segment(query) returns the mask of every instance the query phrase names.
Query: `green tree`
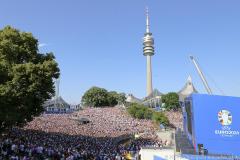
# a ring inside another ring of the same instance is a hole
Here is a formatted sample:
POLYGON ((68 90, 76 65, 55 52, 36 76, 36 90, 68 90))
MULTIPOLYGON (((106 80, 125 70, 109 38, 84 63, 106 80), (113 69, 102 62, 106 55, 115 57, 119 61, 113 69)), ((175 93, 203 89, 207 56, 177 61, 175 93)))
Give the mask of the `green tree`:
POLYGON ((131 103, 129 107, 127 109, 128 112, 132 117, 140 119, 150 119, 152 118, 153 110, 141 104, 133 103, 131 103))
POLYGON ((171 92, 167 94, 162 96, 161 100, 163 101, 161 102, 165 104, 165 106, 164 106, 166 110, 178 110, 180 107, 179 101, 179 97, 177 93, 173 92, 171 92))
POLYGON ((118 104, 119 98, 119 94, 115 91, 111 91, 109 92, 108 93, 108 100, 109 106, 114 106, 118 104))
POLYGON ((158 123, 162 124, 166 126, 169 125, 169 120, 168 119, 163 112, 154 112, 152 117, 153 121, 157 122, 158 123))
POLYGON ((109 104, 110 106, 114 106, 118 104, 124 104, 126 99, 125 93, 118 93, 115 91, 112 91, 108 92, 108 98, 109 104))
POLYGON ((20 31, 9 26, 8 26, 1 30, 0 31, 0 130, 10 128, 13 126, 19 126, 23 125, 27 122, 32 120, 33 117, 39 115, 43 110, 42 104, 43 104, 45 100, 49 99, 53 96, 54 92, 53 78, 59 78, 59 69, 54 57, 52 53, 43 54, 39 53, 38 46, 38 40, 30 33, 20 31))
POLYGON ((163 112, 157 112, 141 104, 135 103, 131 103, 127 109, 128 113, 133 117, 139 119, 150 119, 159 124, 160 123, 166 126, 169 125, 169 121, 168 119, 163 112))
POLYGON ((112 91, 108 92, 106 89, 98 87, 93 87, 91 88, 85 92, 82 98, 82 101, 81 101, 84 106, 101 107, 106 106, 110 106, 112 107, 120 103, 124 103, 126 98, 124 93, 117 93, 116 91, 112 91))
POLYGON ((91 88, 85 92, 82 98, 82 104, 85 106, 100 107, 104 106, 108 106, 109 104, 109 97, 108 97, 109 95, 107 90, 103 88, 95 87, 93 87, 91 88))
POLYGON ((138 109, 138 104, 136 103, 130 103, 127 109, 128 113, 133 117, 137 117, 135 115, 138 109))
POLYGON ((124 104, 126 100, 126 97, 125 93, 118 93, 118 103, 123 104, 124 104))
POLYGON ((154 111, 151 109, 146 109, 144 112, 144 118, 147 119, 151 119, 153 115, 154 111))
POLYGON ((140 119, 145 119, 144 115, 144 111, 145 110, 142 109, 138 110, 135 114, 135 118, 140 119))

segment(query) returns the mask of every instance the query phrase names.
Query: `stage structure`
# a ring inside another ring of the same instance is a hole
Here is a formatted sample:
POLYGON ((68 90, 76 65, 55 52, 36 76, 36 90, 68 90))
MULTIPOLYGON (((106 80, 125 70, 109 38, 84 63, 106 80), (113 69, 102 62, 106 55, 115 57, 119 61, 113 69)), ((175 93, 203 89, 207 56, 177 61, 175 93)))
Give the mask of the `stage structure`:
POLYGON ((192 144, 197 154, 220 155, 229 155, 240 156, 240 148, 239 150, 240 142, 240 97, 220 96, 215 95, 199 94, 193 94, 186 98, 185 103, 183 107, 184 127, 185 132, 189 140, 192 144))

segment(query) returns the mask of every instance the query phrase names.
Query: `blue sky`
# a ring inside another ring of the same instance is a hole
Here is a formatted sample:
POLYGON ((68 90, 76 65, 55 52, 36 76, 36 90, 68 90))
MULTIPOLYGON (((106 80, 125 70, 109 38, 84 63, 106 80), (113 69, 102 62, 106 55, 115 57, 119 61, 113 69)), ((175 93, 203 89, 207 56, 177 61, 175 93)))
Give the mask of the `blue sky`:
POLYGON ((0 28, 10 25, 23 31, 32 32, 35 37, 38 38, 41 45, 40 51, 45 52, 53 51, 60 66, 61 71, 60 94, 67 101, 74 104, 79 103, 81 97, 86 90, 92 86, 99 86, 111 90, 128 93, 132 93, 136 96, 141 98, 145 96, 146 92, 146 59, 143 55, 142 50, 142 38, 145 31, 145 6, 149 6, 151 31, 155 39, 155 44, 156 54, 152 57, 153 79, 153 86, 164 93, 171 91, 177 91, 181 89, 186 81, 188 75, 191 75, 195 86, 200 93, 206 93, 203 85, 195 69, 188 56, 191 54, 197 58, 205 74, 210 86, 215 94, 221 94, 220 89, 227 95, 234 96, 240 96, 240 76, 239 72, 240 66, 240 1, 236 0, 203 0, 199 1, 187 0, 117 0, 44 0, 25 0, 21 1, 17 0, 1 0, 0 9, 0 28))

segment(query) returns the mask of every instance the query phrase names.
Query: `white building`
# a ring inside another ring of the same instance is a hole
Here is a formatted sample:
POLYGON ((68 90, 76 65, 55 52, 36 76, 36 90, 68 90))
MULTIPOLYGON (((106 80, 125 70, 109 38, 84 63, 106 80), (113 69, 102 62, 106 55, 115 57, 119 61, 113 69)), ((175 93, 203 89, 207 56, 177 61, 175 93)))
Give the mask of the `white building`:
POLYGON ((131 103, 142 103, 142 100, 137 98, 134 96, 132 95, 134 94, 128 94, 126 97, 126 102, 131 103))
POLYGON ((69 104, 68 103, 64 101, 62 97, 59 97, 52 99, 45 102, 43 106, 45 111, 45 113, 67 113, 72 111, 72 109, 71 109, 69 104))
POLYGON ((161 96, 164 94, 162 93, 156 89, 154 89, 152 93, 148 96, 144 98, 143 103, 144 105, 149 106, 153 108, 160 107, 161 105, 161 96))

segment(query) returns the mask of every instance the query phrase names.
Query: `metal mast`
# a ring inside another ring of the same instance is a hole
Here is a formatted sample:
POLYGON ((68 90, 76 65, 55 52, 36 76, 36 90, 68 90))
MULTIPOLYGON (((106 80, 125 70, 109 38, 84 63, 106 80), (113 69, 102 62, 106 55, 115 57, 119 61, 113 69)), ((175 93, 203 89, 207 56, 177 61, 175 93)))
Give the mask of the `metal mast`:
POLYGON ((58 103, 59 97, 59 88, 60 82, 60 78, 56 79, 55 80, 55 97, 54 102, 55 100, 54 105, 56 108, 58 103))
POLYGON ((146 86, 147 90, 147 96, 148 96, 153 92, 152 83, 152 73, 151 60, 151 56, 155 55, 154 54, 154 40, 152 36, 152 32, 151 34, 150 30, 149 17, 148 8, 146 8, 146 31, 143 38, 143 55, 146 56, 147 62, 147 88, 146 86))
POLYGON ((60 82, 60 78, 59 78, 55 80, 55 98, 57 99, 59 96, 59 88, 60 82))
POLYGON ((190 55, 190 58, 192 61, 201 79, 208 94, 212 94, 212 91, 209 86, 204 75, 203 74, 203 73, 200 68, 197 62, 192 55, 191 57, 190 55))

